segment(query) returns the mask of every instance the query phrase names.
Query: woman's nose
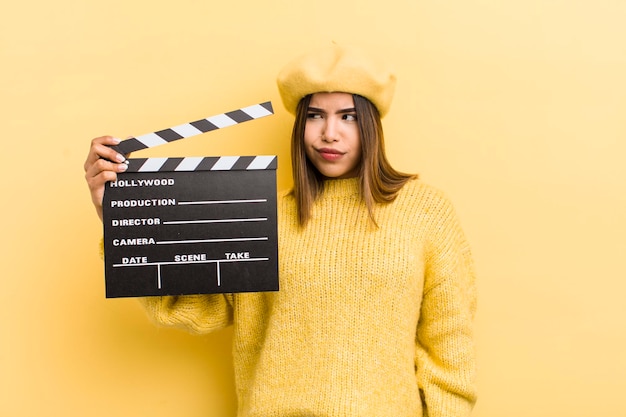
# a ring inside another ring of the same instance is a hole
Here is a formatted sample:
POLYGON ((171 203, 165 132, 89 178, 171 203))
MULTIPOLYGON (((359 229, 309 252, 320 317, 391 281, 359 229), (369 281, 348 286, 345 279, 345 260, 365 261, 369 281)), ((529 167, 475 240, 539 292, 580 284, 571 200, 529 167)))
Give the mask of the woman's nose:
POLYGON ((326 121, 322 134, 322 139, 327 142, 334 142, 334 141, 338 140, 338 127, 336 122, 330 119, 326 121))

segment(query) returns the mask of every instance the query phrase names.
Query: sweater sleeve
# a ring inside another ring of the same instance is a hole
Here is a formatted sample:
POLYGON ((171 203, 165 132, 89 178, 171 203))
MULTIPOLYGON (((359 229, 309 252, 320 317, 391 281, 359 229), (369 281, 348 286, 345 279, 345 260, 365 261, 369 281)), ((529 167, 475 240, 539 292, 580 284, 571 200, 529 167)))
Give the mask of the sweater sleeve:
POLYGON ((425 279, 420 318, 416 334, 416 378, 424 401, 425 417, 464 417, 469 416, 476 400, 475 373, 475 355, 473 325, 476 307, 475 272, 470 249, 450 202, 445 201, 439 207, 437 216, 432 225, 431 239, 426 259, 425 279))
POLYGON ((145 297, 138 298, 154 322, 160 325, 179 328, 198 334, 205 334, 225 327, 233 323, 233 302, 231 294, 211 294, 205 295, 167 296, 145 297))

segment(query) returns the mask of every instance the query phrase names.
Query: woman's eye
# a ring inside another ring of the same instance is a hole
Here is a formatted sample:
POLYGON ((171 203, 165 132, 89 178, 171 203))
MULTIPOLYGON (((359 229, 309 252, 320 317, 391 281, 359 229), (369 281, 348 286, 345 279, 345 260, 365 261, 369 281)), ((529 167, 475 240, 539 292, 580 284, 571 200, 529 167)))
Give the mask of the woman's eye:
POLYGON ((356 121, 357 119, 356 114, 344 114, 343 117, 344 120, 349 121, 356 121))
POLYGON ((321 118, 321 114, 317 113, 308 113, 307 116, 308 119, 317 119, 321 118))

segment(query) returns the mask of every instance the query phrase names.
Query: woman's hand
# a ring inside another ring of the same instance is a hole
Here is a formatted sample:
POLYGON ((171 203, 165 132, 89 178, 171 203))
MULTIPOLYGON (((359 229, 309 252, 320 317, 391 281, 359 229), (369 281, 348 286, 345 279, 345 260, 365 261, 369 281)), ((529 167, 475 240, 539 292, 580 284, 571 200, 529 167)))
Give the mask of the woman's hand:
POLYGON ((105 183, 109 181, 115 181, 117 178, 117 173, 126 171, 127 167, 126 156, 120 154, 108 146, 120 144, 120 140, 109 136, 103 136, 92 139, 90 149, 87 158, 84 164, 85 178, 90 190, 92 200, 98 215, 101 220, 103 219, 102 203, 105 183))

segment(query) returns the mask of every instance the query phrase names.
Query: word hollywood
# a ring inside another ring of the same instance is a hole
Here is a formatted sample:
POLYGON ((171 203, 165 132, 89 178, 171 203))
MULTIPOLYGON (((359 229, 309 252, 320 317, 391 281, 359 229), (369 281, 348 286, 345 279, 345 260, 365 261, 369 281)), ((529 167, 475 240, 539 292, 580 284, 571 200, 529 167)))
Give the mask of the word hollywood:
POLYGON ((163 186, 172 186, 175 184, 175 180, 172 178, 150 178, 146 179, 119 179, 110 183, 110 187, 140 187, 163 186))

